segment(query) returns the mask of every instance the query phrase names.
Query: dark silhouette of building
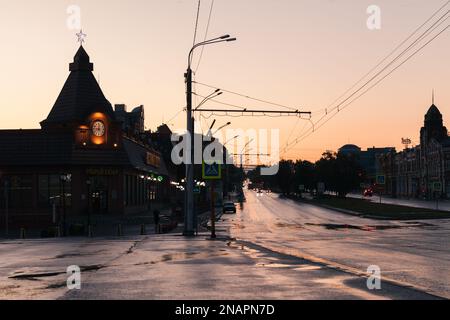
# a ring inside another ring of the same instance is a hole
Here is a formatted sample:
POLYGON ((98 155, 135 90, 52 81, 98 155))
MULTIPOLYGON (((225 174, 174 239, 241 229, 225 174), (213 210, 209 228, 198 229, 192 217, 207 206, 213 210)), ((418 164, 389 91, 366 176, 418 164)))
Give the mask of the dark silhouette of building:
MULTIPOLYGON (((82 217, 88 214, 124 214, 145 211, 150 201, 157 201, 169 193, 170 178, 159 153, 134 135, 143 130, 143 106, 130 113, 115 112, 103 93, 92 72, 94 66, 85 50, 81 45, 70 66, 70 73, 53 107, 45 120, 41 122, 41 130, 0 130, 0 212, 4 215, 7 205, 11 225, 27 226, 32 225, 48 225, 54 217, 52 208, 55 203, 57 210, 57 221, 61 221, 62 211, 71 217, 82 217)), ((5 219, 0 219, 0 224, 4 223, 5 219)))
POLYGON ((371 184, 375 183, 377 174, 380 172, 379 163, 377 159, 381 155, 388 154, 395 151, 395 147, 368 148, 365 152, 359 147, 355 145, 351 144, 347 144, 342 147, 338 150, 338 153, 345 156, 350 156, 354 158, 363 169, 365 174, 367 184, 371 184))
POLYGON ((430 199, 437 198, 450 198, 450 140, 447 129, 444 125, 442 115, 436 106, 434 102, 425 115, 424 124, 420 131, 420 145, 410 148, 405 148, 402 152, 380 156, 378 160, 382 173, 386 175, 389 187, 388 193, 395 197, 418 197, 430 199))

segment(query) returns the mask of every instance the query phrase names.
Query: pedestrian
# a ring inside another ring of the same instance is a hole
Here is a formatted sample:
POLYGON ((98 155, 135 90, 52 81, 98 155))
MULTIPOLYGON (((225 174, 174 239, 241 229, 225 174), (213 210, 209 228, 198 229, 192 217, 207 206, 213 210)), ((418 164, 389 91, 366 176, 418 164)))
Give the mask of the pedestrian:
POLYGON ((158 210, 154 210, 153 212, 155 228, 155 233, 160 233, 160 212, 158 210))

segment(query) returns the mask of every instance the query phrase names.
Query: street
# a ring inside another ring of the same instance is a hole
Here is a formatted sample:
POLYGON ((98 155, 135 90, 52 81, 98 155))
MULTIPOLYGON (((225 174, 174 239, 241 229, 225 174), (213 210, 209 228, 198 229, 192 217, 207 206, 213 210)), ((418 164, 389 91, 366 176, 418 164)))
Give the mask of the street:
POLYGON ((450 252, 449 248, 450 220, 400 221, 383 221, 360 218, 305 204, 299 204, 287 199, 279 199, 277 194, 264 194, 258 198, 255 192, 248 192, 246 208, 231 224, 231 232, 233 237, 253 243, 278 252, 286 253, 316 261, 322 261, 356 273, 363 272, 371 265, 379 266, 384 277, 419 288, 450 299, 450 252))
POLYGON ((311 206, 300 205, 290 200, 280 199, 273 193, 258 197, 252 192, 248 192, 246 206, 235 215, 224 215, 218 225, 218 241, 208 240, 208 234, 204 231, 196 238, 186 239, 178 234, 154 235, 119 238, 79 238, 7 241, 0 242, 0 299, 301 299, 433 299, 437 296, 450 298, 448 269, 449 265, 448 241, 449 223, 445 221, 419 222, 380 222, 348 216, 311 206), (378 265, 381 269, 381 290, 367 290, 365 274, 369 265, 378 265), (81 290, 68 290, 66 268, 77 264, 81 269, 81 290), (411 239, 420 239, 419 243, 411 239))

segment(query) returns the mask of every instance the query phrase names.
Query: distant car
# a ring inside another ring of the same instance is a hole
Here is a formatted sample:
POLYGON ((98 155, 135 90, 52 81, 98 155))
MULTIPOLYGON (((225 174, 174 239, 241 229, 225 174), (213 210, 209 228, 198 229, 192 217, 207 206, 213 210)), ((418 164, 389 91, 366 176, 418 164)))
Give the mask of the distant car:
POLYGON ((225 202, 223 205, 223 211, 224 215, 226 213, 236 213, 236 207, 234 203, 230 202, 225 202))
POLYGON ((373 195, 373 190, 369 188, 370 189, 365 189, 363 193, 364 197, 372 197, 373 195))

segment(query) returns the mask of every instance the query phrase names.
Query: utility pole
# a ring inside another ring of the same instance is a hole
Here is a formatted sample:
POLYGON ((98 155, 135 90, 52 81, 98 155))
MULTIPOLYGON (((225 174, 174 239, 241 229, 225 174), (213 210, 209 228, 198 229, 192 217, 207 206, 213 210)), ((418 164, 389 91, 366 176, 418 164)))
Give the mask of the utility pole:
POLYGON ((193 150, 194 128, 192 118, 192 71, 191 66, 193 53, 195 49, 201 46, 225 42, 235 41, 237 38, 232 38, 228 35, 222 36, 195 44, 191 49, 188 56, 188 67, 185 74, 186 88, 186 105, 187 127, 187 135, 191 142, 188 147, 185 166, 186 166, 186 183, 185 194, 184 217, 184 228, 183 235, 190 237, 195 236, 195 232, 194 227, 196 218, 194 211, 194 196, 193 192, 194 186, 194 154, 193 150))
POLYGON ((215 223, 216 219, 215 208, 215 191, 214 189, 215 185, 215 181, 213 180, 211 180, 211 239, 216 239, 216 234, 215 223))
POLYGON ((189 64, 187 71, 185 75, 186 83, 186 100, 187 106, 186 110, 187 116, 187 133, 189 141, 190 141, 188 151, 187 149, 186 168, 186 188, 185 192, 184 225, 184 229, 183 236, 194 236, 194 197, 193 193, 194 181, 194 166, 193 164, 194 154, 192 149, 194 136, 194 130, 192 120, 192 70, 189 64))

